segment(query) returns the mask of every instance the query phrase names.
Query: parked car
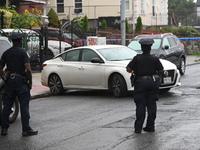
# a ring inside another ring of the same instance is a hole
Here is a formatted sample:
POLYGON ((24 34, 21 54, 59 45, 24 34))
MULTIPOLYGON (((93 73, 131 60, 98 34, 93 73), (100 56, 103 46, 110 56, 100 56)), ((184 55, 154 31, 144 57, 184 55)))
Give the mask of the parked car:
MULTIPOLYGON (((125 68, 130 61, 134 56, 138 54, 137 52, 125 46, 119 45, 94 45, 92 46, 88 46, 71 49, 60 54, 50 60, 46 61, 42 64, 41 81, 42 85, 49 87, 52 94, 55 95, 62 94, 66 91, 72 89, 108 90, 112 92, 115 97, 120 97, 124 95, 129 91, 134 90, 131 85, 130 78, 131 74, 127 72, 125 68)), ((178 86, 180 86, 180 75, 179 71, 176 66, 172 63, 166 60, 160 59, 164 67, 165 71, 161 76, 162 80, 160 88, 167 91, 171 88, 178 86)))
MULTIPOLYGON (((11 47, 12 46, 9 40, 8 39, 8 38, 0 36, 0 46, 1 44, 0 49, 0 59, 2 55, 4 51, 5 51, 11 47)), ((17 98, 16 99, 12 108, 12 111, 9 118, 9 122, 12 123, 15 121, 18 115, 19 110, 19 106, 17 98)), ((3 92, 3 88, 1 88, 0 91, 0 119, 1 121, 1 117, 3 105, 2 100, 3 92)))
POLYGON ((134 40, 129 43, 128 47, 131 48, 139 53, 142 53, 140 43, 139 45, 139 40, 143 38, 150 38, 154 39, 154 43, 152 46, 151 54, 153 54, 158 57, 164 59, 165 59, 175 64, 179 70, 181 75, 182 75, 185 73, 186 67, 186 54, 185 52, 183 43, 174 35, 171 33, 167 33, 163 34, 149 34, 139 35, 134 38, 134 40))
MULTIPOLYGON (((2 29, 2 31, 8 35, 10 35, 14 32, 20 32, 25 34, 25 38, 22 40, 24 41, 23 46, 30 56, 31 60, 31 66, 34 67, 38 65, 40 65, 40 53, 39 51, 41 46, 40 44, 40 40, 41 36, 38 32, 28 29, 2 29)), ((50 59, 59 54, 59 53, 71 48, 73 47, 68 43, 63 41, 61 41, 61 42, 53 40, 48 40, 48 50, 43 52, 45 59, 50 59), (61 44, 61 48, 60 50, 60 46, 61 44)))

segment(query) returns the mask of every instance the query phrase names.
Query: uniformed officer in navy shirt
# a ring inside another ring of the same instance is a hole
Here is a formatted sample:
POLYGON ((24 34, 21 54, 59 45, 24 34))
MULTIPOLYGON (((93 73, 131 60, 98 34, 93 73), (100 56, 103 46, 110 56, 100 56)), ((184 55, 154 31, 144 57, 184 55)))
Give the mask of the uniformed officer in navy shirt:
POLYGON ((1 135, 7 135, 7 131, 9 127, 9 117, 11 110, 11 108, 17 96, 20 104, 21 117, 22 127, 22 135, 24 136, 35 135, 39 132, 34 130, 29 126, 30 113, 29 115, 30 90, 32 87, 32 76, 30 64, 30 59, 25 51, 21 48, 23 35, 22 33, 14 33, 9 37, 11 38, 13 42, 13 46, 4 52, 1 58, 0 63, 0 75, 2 76, 4 72, 3 70, 6 65, 6 71, 8 78, 8 79, 4 88, 3 101, 3 106, 4 104, 1 120, 2 129, 1 131, 1 135))
POLYGON ((143 52, 142 54, 139 54, 134 57, 132 61, 128 64, 126 68, 127 72, 131 73, 134 72, 136 79, 134 85, 134 101, 136 105, 136 118, 134 126, 135 128, 135 133, 141 133, 142 129, 147 132, 154 132, 155 130, 155 122, 157 109, 156 102, 159 98, 159 82, 157 82, 153 76, 154 75, 158 73, 163 71, 163 67, 159 59, 156 57, 150 54, 152 44, 154 43, 154 39, 150 39, 146 38, 148 39, 142 39, 138 42, 141 44, 141 48, 143 52), (148 115, 146 123, 146 126, 143 128, 146 113, 146 109, 147 109, 148 115))

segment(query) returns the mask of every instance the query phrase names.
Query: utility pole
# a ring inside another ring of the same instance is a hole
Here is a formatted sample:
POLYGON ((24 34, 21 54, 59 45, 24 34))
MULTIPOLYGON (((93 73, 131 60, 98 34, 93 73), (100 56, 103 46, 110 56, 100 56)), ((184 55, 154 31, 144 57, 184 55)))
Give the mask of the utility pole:
POLYGON ((125 45, 125 36, 126 38, 125 34, 126 36, 125 30, 126 32, 125 25, 125 0, 121 0, 121 6, 120 4, 121 8, 120 10, 121 18, 121 45, 125 45))
POLYGON ((132 20, 133 26, 132 26, 134 31, 135 27, 135 13, 134 11, 135 7, 134 9, 135 6, 134 1, 136 0, 132 0, 132 20))

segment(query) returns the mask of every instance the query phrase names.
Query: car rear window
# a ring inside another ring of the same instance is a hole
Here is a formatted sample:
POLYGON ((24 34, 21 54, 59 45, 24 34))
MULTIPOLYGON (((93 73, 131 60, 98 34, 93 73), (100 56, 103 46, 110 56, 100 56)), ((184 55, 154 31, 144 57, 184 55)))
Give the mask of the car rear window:
MULTIPOLYGON (((140 38, 139 40, 135 40, 131 42, 128 46, 130 48, 137 51, 137 50, 141 50, 141 46, 139 42, 140 38)), ((161 44, 161 39, 154 39, 153 38, 154 42, 151 48, 152 50, 155 49, 159 49, 161 44)))

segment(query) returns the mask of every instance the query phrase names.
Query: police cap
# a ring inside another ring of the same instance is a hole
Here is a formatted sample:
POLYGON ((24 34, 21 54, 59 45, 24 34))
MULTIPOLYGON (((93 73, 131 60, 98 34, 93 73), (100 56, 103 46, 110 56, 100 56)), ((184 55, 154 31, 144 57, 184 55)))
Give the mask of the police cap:
POLYGON ((144 38, 146 39, 142 39, 138 42, 142 45, 152 45, 154 42, 154 40, 149 38, 144 38))
POLYGON ((13 40, 17 39, 21 39, 24 35, 23 33, 13 33, 9 38, 13 40))

